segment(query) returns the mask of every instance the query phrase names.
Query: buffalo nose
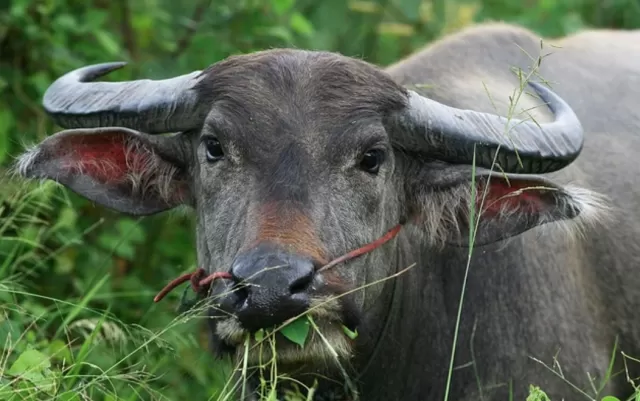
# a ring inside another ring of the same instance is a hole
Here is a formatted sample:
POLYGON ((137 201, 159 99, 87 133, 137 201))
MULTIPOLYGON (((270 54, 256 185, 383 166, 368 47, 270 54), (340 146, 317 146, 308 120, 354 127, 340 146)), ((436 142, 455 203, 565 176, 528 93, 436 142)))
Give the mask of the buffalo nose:
POLYGON ((245 329, 253 332, 263 328, 270 328, 279 324, 306 311, 309 306, 309 289, 314 278, 315 266, 311 259, 287 252, 273 245, 267 244, 261 244, 251 250, 237 256, 232 265, 231 274, 235 289, 222 303, 222 307, 235 314, 245 329))

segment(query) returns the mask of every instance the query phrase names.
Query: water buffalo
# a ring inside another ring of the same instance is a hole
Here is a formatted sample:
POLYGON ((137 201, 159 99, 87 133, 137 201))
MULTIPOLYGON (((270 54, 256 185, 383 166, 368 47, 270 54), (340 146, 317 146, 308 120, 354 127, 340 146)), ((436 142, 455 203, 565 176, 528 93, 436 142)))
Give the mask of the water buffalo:
MULTIPOLYGON (((462 286, 466 283, 449 400, 524 400, 531 384, 538 385, 554 400, 594 399, 602 379, 609 378, 601 394, 629 395, 620 351, 640 357, 640 163, 631 156, 640 151, 640 32, 590 31, 543 43, 532 31, 494 22, 473 27, 444 38, 386 69, 331 52, 278 49, 231 57, 202 70, 170 79, 123 82, 91 82, 124 64, 110 63, 85 67, 66 74, 51 85, 43 99, 44 109, 64 129, 24 153, 16 164, 22 177, 54 180, 98 204, 131 215, 148 215, 183 205, 192 206, 197 216, 197 251, 199 263, 208 272, 224 272, 212 287, 212 334, 217 349, 242 355, 244 333, 276 326, 308 310, 331 348, 313 331, 304 347, 278 339, 278 371, 308 384, 321 375, 316 400, 347 399, 342 368, 349 374, 363 400, 440 400, 444 397, 462 286), (394 239, 331 269, 322 269, 331 259, 376 240, 396 226, 394 239), (471 229, 478 206, 483 212, 472 243, 471 229), (615 350, 616 359, 610 379, 606 374, 615 350), (342 326, 358 332, 354 340, 342 326), (378 282, 409 267, 393 279, 378 282)), ((639 376, 638 364, 627 361, 629 377, 639 376)), ((255 363, 257 348, 251 347, 248 359, 255 363)))

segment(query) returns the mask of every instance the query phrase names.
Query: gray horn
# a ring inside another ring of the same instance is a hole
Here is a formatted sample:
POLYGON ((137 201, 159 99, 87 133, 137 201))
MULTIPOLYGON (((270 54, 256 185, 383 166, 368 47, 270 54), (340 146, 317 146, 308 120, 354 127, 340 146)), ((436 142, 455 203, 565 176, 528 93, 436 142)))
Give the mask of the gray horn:
POLYGON ((577 116, 566 102, 551 90, 536 82, 529 82, 542 101, 547 105, 554 114, 554 122, 537 124, 534 120, 524 120, 510 119, 492 114, 454 108, 424 97, 410 90, 408 108, 401 114, 396 122, 402 128, 403 138, 398 140, 404 147, 416 149, 442 161, 460 164, 472 164, 474 156, 474 144, 476 153, 475 164, 480 167, 492 168, 494 161, 499 164, 503 172, 541 174, 558 170, 568 165, 577 158, 582 149, 584 139, 582 126, 577 116))
POLYGON ((112 126, 127 127, 152 134, 184 131, 196 128, 203 119, 199 114, 196 94, 191 90, 198 80, 200 71, 164 80, 140 80, 121 82, 90 82, 124 66, 125 62, 113 62, 87 66, 74 70, 57 79, 47 90, 43 99, 43 106, 57 124, 64 128, 88 128, 112 126))

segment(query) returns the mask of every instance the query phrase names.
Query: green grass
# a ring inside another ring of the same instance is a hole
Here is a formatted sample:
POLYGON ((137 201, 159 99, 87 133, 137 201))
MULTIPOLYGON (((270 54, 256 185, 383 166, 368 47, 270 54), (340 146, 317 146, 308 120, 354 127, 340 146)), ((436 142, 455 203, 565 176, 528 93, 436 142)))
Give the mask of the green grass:
MULTIPOLYGON (((51 205, 68 203, 66 192, 50 182, 27 186, 4 182, 16 190, 3 192, 10 195, 0 200, 3 207, 0 228, 0 248, 4 262, 0 269, 0 400, 97 400, 112 401, 197 399, 231 400, 234 390, 247 391, 245 384, 249 369, 246 358, 237 364, 214 362, 211 356, 201 349, 207 345, 198 337, 203 331, 200 304, 185 314, 154 310, 149 297, 147 314, 156 313, 169 315, 170 319, 159 327, 153 324, 143 325, 119 320, 111 309, 92 306, 100 303, 102 297, 117 298, 119 294, 110 294, 106 287, 110 276, 101 273, 77 294, 59 298, 41 295, 44 291, 33 283, 48 283, 47 276, 55 272, 47 268, 47 263, 67 250, 81 245, 87 230, 78 237, 65 235, 61 217, 51 205)), ((304 314, 293 318, 273 330, 262 333, 252 347, 269 347, 272 356, 258 365, 261 400, 275 400, 275 384, 293 379, 278 371, 275 350, 276 334, 304 318, 304 314)), ((286 337, 291 341, 304 343, 306 337, 314 334, 324 338, 317 325, 309 317, 310 329, 302 332, 290 329, 286 337)), ((311 400, 315 389, 299 383, 298 390, 287 394, 286 401, 311 400)), ((544 389, 532 385, 528 401, 548 401, 544 389)), ((611 397, 591 396, 590 389, 581 389, 587 401, 616 401, 611 397)), ((562 371, 555 362, 549 369, 562 378, 562 371)), ((393 279, 408 270, 410 266, 386 279, 393 279)), ((471 226, 469 235, 475 236, 475 227, 471 226)), ((323 340, 331 355, 331 344, 323 340)), ((463 305, 461 296, 458 324, 463 305)), ((247 339, 245 350, 247 354, 250 346, 247 339)), ((343 368, 346 382, 349 376, 343 368)), ((640 400, 640 391, 634 398, 640 400)))
MULTIPOLYGON (((104 304, 104 298, 126 298, 129 294, 110 293, 107 283, 111 278, 96 265, 90 266, 98 272, 98 279, 76 284, 81 291, 71 291, 66 298, 39 295, 47 292, 47 284, 55 285, 57 272, 47 264, 66 251, 82 245, 82 238, 70 237, 65 234, 60 217, 50 205, 58 201, 65 203, 64 192, 49 182, 41 186, 17 187, 3 193, 12 195, 0 200, 4 211, 0 226, 0 247, 3 263, 0 267, 0 400, 33 400, 48 399, 75 400, 88 399, 101 400, 174 399, 196 395, 214 399, 223 387, 228 375, 229 366, 218 362, 212 370, 210 357, 200 349, 204 343, 200 337, 202 319, 193 314, 170 315, 174 311, 156 313, 163 321, 160 328, 153 324, 143 325, 119 320, 110 309, 92 306, 104 304)), ((149 310, 140 314, 154 313, 152 303, 148 302, 149 310)), ((72 275, 62 274, 65 279, 78 280, 72 275)))

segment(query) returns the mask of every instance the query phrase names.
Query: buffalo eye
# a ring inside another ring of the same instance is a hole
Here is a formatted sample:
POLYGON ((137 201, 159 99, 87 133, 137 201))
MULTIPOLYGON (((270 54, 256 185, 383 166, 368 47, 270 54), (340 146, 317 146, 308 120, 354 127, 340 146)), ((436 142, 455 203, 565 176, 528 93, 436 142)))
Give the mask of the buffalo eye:
POLYGON ((363 154, 359 165, 362 170, 367 172, 371 174, 377 174, 379 170, 380 166, 384 161, 385 157, 385 152, 380 149, 372 149, 363 154))
POLYGON ((207 138, 204 143, 206 150, 206 157, 208 162, 214 162, 218 161, 224 157, 224 152, 220 143, 217 139, 213 138, 207 138))

